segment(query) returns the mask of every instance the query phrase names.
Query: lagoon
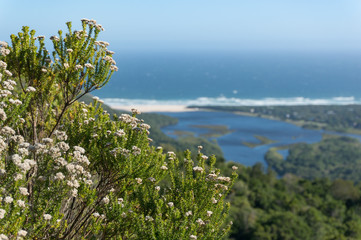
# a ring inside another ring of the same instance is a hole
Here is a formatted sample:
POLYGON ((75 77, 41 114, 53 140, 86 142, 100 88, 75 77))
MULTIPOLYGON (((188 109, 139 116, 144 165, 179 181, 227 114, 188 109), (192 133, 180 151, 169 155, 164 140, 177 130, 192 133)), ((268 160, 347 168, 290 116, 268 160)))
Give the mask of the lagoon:
MULTIPOLYGON (((262 163, 266 166, 264 159, 264 155, 271 147, 280 146, 303 142, 304 143, 313 143, 321 141, 323 133, 355 137, 361 141, 361 135, 337 133, 326 131, 305 129, 292 124, 280 121, 261 118, 257 117, 243 116, 231 113, 210 111, 196 111, 192 112, 163 112, 162 114, 177 118, 179 120, 177 124, 163 127, 162 131, 169 136, 176 138, 175 131, 182 131, 193 132, 195 136, 200 136, 206 134, 208 129, 200 126, 208 125, 227 126, 230 131, 219 137, 212 137, 209 139, 215 139, 221 148, 226 160, 238 162, 247 166, 251 166, 258 162, 262 163), (273 141, 267 144, 260 144, 260 140, 257 136, 265 137, 273 141), (251 148, 249 144, 243 143, 254 143, 251 148)), ((282 151, 282 155, 287 157, 287 152, 282 151)))

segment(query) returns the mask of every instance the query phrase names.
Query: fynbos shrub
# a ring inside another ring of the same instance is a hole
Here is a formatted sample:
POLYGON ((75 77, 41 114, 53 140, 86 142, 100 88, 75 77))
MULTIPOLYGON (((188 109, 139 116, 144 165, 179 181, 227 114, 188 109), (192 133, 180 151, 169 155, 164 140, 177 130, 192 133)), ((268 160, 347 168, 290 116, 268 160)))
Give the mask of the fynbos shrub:
POLYGON ((102 110, 100 99, 94 98, 94 103, 87 105, 76 101, 83 95, 104 86, 117 68, 112 57, 114 52, 108 50, 108 43, 96 40, 103 28, 93 20, 82 19, 82 31, 73 31, 69 22, 66 36, 60 30, 58 36, 51 36, 54 50, 51 55, 45 47, 44 36, 35 36, 35 31, 26 27, 17 35, 11 35, 12 44, 0 42, 0 239, 26 238, 31 239, 94 239, 103 238, 128 239, 219 239, 226 234, 229 228, 225 221, 229 206, 225 202, 225 198, 237 175, 233 173, 230 178, 221 176, 219 170, 214 167, 215 158, 206 156, 199 152, 197 159, 192 160, 190 152, 186 152, 186 158, 180 161, 173 152, 163 153, 161 147, 155 148, 149 145, 150 126, 138 118, 136 109, 131 115, 123 114, 115 118, 102 110))

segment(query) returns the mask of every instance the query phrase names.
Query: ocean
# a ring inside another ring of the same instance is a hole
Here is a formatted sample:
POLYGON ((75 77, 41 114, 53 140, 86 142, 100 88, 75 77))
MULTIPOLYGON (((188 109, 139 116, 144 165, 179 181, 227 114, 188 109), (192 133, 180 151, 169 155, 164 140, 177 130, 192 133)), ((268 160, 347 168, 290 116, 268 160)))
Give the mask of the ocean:
POLYGON ((284 105, 319 104, 348 104, 361 102, 361 53, 283 53, 269 52, 265 53, 249 52, 199 52, 116 52, 115 57, 119 71, 115 73, 109 83, 101 89, 93 93, 106 101, 109 105, 140 105, 144 104, 157 105, 284 105))
MULTIPOLYGON (((152 105, 246 105, 250 106, 265 105, 295 105, 318 104, 352 104, 361 103, 361 53, 273 53, 221 52, 149 53, 118 53, 115 58, 119 69, 108 84, 103 89, 93 92, 111 106, 152 105)), ((174 130, 192 131, 198 134, 201 130, 191 126, 195 125, 224 125, 234 132, 216 139, 226 159, 236 161, 248 166, 261 162, 265 163, 263 158, 269 147, 284 145, 299 142, 311 143, 321 141, 323 131, 308 130, 283 122, 251 117, 246 117, 228 113, 206 112, 184 112, 182 113, 163 113, 180 119, 177 125, 165 127, 162 131, 171 136, 174 130), (250 148, 242 144, 242 142, 257 142, 255 135, 265 136, 278 142, 277 143, 250 148)), ((281 153, 286 156, 286 152, 281 153)))

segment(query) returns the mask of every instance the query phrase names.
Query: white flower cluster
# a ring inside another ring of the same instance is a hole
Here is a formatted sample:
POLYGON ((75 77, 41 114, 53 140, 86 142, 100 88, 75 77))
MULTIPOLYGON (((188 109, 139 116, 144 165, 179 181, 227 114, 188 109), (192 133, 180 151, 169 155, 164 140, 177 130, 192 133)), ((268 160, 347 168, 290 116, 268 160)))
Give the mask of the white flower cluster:
POLYGON ((26 92, 36 92, 36 89, 33 87, 29 86, 26 90, 26 92))
POLYGON ((103 57, 103 60, 110 63, 115 65, 116 63, 116 61, 110 56, 107 56, 103 57))
POLYGON ((142 179, 140 178, 135 178, 135 179, 138 184, 142 184, 142 179))
POLYGON ((228 186, 221 184, 215 184, 215 187, 219 189, 228 190, 228 186))
POLYGON ((85 66, 84 67, 88 68, 89 69, 95 69, 95 68, 92 64, 88 63, 87 63, 83 65, 85 66))
POLYGON ((118 67, 114 65, 111 65, 110 68, 111 71, 118 71, 118 67))
POLYGON ((192 211, 188 211, 185 213, 185 217, 186 215, 187 217, 192 215, 192 211))
POLYGON ((28 171, 37 164, 34 160, 30 159, 25 159, 23 160, 21 156, 17 154, 15 154, 11 156, 11 158, 14 164, 24 173, 26 173, 28 171))
POLYGON ((91 20, 84 18, 80 20, 82 21, 82 22, 91 26, 94 26, 97 30, 102 31, 106 30, 101 26, 103 25, 97 24, 96 20, 91 19, 91 20))
POLYGON ((83 69, 83 66, 79 64, 75 65, 75 70, 78 70, 76 71, 81 70, 83 69))
POLYGON ((8 45, 6 42, 2 41, 0 41, 0 55, 5 56, 6 56, 11 52, 9 51, 11 50, 7 49, 8 45))
POLYGON ((5 121, 7 118, 7 116, 5 112, 1 107, 0 110, 0 120, 5 121))
POLYGON ((121 121, 129 124, 134 128, 138 126, 138 124, 139 124, 143 123, 137 118, 133 117, 128 114, 121 114, 119 118, 118 117, 119 121, 121 121))
POLYGON ((197 166, 195 167, 193 167, 193 171, 198 172, 202 172, 205 170, 201 167, 197 166))
POLYGON ((120 129, 114 133, 114 135, 119 137, 123 137, 125 134, 124 130, 120 129))
POLYGON ((95 44, 97 46, 99 46, 105 48, 110 45, 108 42, 102 41, 95 41, 94 45, 95 44))
POLYGON ((6 212, 4 209, 0 209, 0 219, 3 219, 6 213, 6 212))
POLYGON ((60 41, 59 37, 55 36, 51 36, 50 39, 51 40, 56 42, 60 41))
POLYGON ((118 152, 119 153, 123 156, 127 158, 128 156, 129 158, 130 150, 123 148, 119 147, 117 148, 116 148, 110 151, 111 154, 115 156, 117 156, 118 152))
POLYGON ((141 154, 141 149, 136 146, 132 146, 132 153, 135 157, 136 156, 141 154))
POLYGON ((195 221, 200 225, 205 225, 205 222, 200 218, 199 218, 195 221))

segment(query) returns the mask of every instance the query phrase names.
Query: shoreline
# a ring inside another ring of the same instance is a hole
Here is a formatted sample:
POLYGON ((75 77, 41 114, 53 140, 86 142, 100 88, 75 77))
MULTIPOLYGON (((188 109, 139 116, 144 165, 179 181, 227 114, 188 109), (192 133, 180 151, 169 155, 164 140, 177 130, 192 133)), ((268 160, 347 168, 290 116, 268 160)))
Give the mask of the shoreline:
POLYGON ((141 112, 147 113, 154 112, 186 112, 197 111, 200 109, 196 108, 188 108, 188 106, 186 105, 136 105, 128 106, 130 105, 125 106, 121 105, 116 105, 114 106, 109 106, 112 108, 118 110, 131 111, 131 109, 136 109, 140 111, 141 112))

